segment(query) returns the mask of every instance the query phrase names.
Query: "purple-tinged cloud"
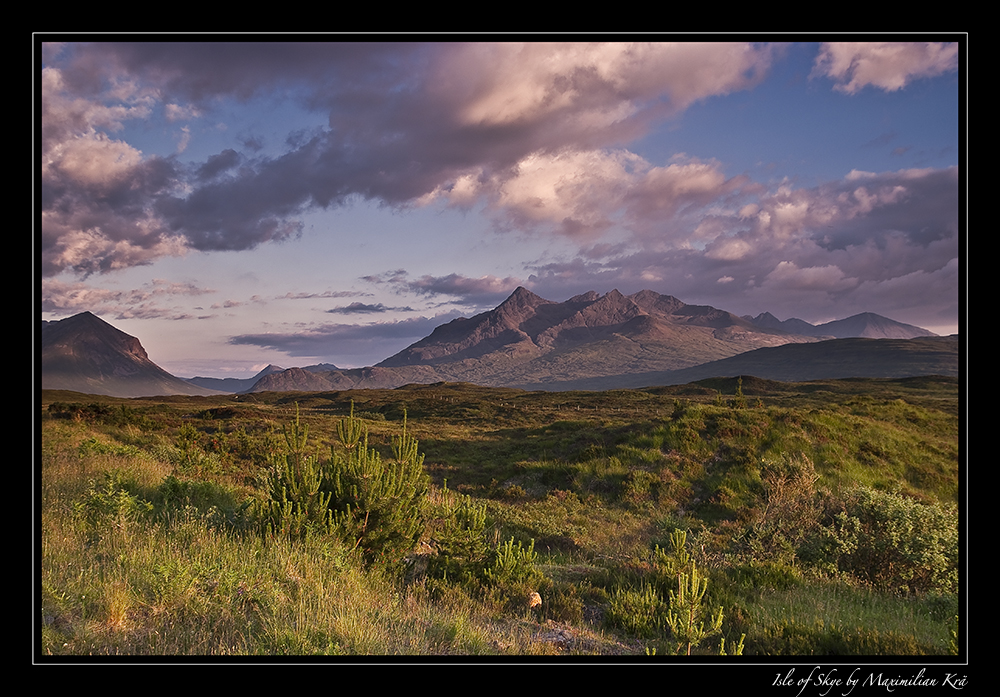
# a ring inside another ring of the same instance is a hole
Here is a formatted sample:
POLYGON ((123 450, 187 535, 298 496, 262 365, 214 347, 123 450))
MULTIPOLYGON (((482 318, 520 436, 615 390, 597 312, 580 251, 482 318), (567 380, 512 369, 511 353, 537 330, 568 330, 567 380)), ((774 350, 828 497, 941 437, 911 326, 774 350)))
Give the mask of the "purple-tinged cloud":
POLYGON ((327 291, 319 293, 308 293, 304 292, 294 293, 289 292, 274 299, 291 299, 295 300, 302 299, 316 299, 339 298, 351 297, 370 296, 371 293, 356 291, 327 291))
POLYGON ((144 319, 182 319, 192 317, 169 304, 171 299, 178 296, 189 297, 215 293, 213 289, 200 287, 191 283, 178 283, 154 279, 139 288, 127 290, 115 290, 95 288, 81 282, 69 283, 46 278, 42 285, 42 311, 59 316, 69 316, 86 310, 99 315, 109 315, 121 319, 139 318, 144 319))
POLYGON ((325 324, 298 331, 240 335, 231 337, 228 343, 235 345, 248 345, 280 351, 290 356, 317 358, 345 366, 358 365, 369 365, 371 356, 388 357, 432 332, 436 327, 460 316, 458 312, 451 312, 431 317, 419 317, 389 322, 379 322, 371 324, 325 324))
POLYGON ((410 291, 425 295, 442 295, 458 297, 471 304, 480 304, 484 301, 490 302, 497 299, 503 299, 516 289, 522 283, 519 279, 512 277, 501 278, 490 275, 474 278, 467 277, 460 274, 453 273, 445 276, 437 277, 426 275, 406 283, 406 288, 410 291))
POLYGON ((382 303, 368 304, 358 302, 354 302, 346 306, 337 307, 326 310, 327 313, 340 314, 377 314, 394 311, 407 312, 413 311, 412 307, 388 307, 382 303))
POLYGON ((753 87, 767 71, 777 52, 771 47, 739 44, 566 44, 171 43, 71 44, 50 48, 43 78, 43 260, 46 275, 69 269, 85 274, 106 271, 194 250, 242 250, 300 235, 304 212, 341 205, 359 197, 395 206, 421 204, 440 198, 452 205, 467 205, 474 199, 491 204, 499 221, 519 226, 553 223, 570 236, 592 237, 608 227, 629 180, 631 154, 616 147, 645 133, 653 121, 681 112, 697 101, 753 87), (273 97, 291 99, 328 115, 329 127, 292 138, 284 154, 252 157, 227 149, 190 168, 147 155, 110 135, 130 120, 144 120, 161 111, 170 123, 205 117, 221 99, 253 100, 273 97), (594 165, 585 177, 573 177, 570 170, 588 162, 594 165))

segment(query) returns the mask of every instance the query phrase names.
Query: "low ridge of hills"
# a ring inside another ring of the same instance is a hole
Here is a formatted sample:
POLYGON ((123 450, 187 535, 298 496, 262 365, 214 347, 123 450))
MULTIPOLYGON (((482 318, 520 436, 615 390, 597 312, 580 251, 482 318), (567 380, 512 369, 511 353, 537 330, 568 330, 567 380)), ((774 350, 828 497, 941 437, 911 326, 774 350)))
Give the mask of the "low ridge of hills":
MULTIPOLYGON (((804 382, 816 380, 851 378, 897 378, 931 375, 955 377, 959 376, 959 348, 957 335, 943 337, 934 335, 903 339, 843 338, 804 344, 793 344, 757 349, 725 359, 672 371, 627 374, 568 381, 559 385, 558 389, 596 391, 611 389, 626 389, 656 386, 682 385, 716 377, 752 376, 762 379, 784 382, 804 382)), ((527 384, 519 386, 525 389, 545 389, 544 385, 527 384)))
MULTIPOLYGON (((239 393, 250 389, 259 380, 266 375, 284 371, 284 368, 270 364, 250 378, 221 378, 203 377, 183 378, 187 383, 210 389, 230 393, 239 393)), ((325 370, 337 369, 333 365, 325 370)))
POLYGON ((42 322, 42 388, 121 396, 149 396, 161 394, 208 394, 277 391, 324 391, 366 388, 393 388, 412 383, 467 382, 488 386, 553 390, 608 389, 684 383, 707 377, 743 374, 778 380, 804 380, 837 377, 897 377, 922 374, 958 375, 958 339, 937 337, 928 331, 869 313, 816 326, 797 319, 780 321, 768 313, 746 318, 713 307, 687 304, 673 297, 646 290, 627 296, 614 289, 603 295, 592 291, 561 302, 549 301, 521 287, 497 307, 469 318, 460 318, 437 327, 431 334, 372 367, 343 370, 329 364, 284 369, 270 365, 252 378, 176 378, 150 362, 139 341, 86 312, 57 322, 42 322))

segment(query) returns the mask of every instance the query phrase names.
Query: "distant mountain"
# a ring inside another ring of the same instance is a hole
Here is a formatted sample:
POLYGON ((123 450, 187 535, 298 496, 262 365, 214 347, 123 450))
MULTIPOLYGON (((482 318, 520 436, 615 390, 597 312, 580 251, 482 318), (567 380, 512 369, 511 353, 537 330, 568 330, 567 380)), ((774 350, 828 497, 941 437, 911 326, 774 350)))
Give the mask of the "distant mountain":
POLYGON ((68 390, 86 393, 123 397, 152 396, 174 394, 201 395, 217 394, 216 391, 193 385, 168 373, 150 360, 138 339, 115 328, 89 312, 84 312, 62 320, 42 323, 41 348, 42 388, 68 390))
POLYGON ((837 320, 818 325, 814 325, 797 318, 780 321, 770 313, 766 312, 752 318, 748 316, 743 317, 756 326, 763 328, 782 330, 806 336, 836 338, 872 338, 905 339, 937 336, 933 332, 911 325, 898 322, 874 313, 861 313, 841 320, 837 320))
MULTIPOLYGON (((267 375, 285 370, 286 369, 273 365, 269 365, 252 377, 248 378, 219 378, 203 377, 183 378, 187 382, 205 388, 228 393, 239 393, 250 389, 261 378, 267 375)), ((337 369, 334 365, 325 370, 337 369)))
POLYGON ((547 300, 521 287, 496 308, 470 318, 459 318, 436 328, 430 335, 371 368, 304 375, 269 375, 261 379, 251 391, 277 390, 294 383, 296 390, 394 387, 413 382, 458 381, 493 386, 552 383, 630 373, 673 370, 721 359, 760 347, 816 340, 777 329, 763 328, 723 310, 707 306, 689 305, 675 298, 646 290, 627 297, 615 289, 604 295, 591 291, 560 303, 547 300))
POLYGON ((321 391, 336 391, 354 389, 391 389, 412 383, 428 384, 447 380, 446 374, 427 366, 412 366, 401 368, 392 368, 370 367, 354 369, 343 369, 326 372, 312 372, 304 368, 293 368, 263 377, 247 392, 258 392, 271 391, 279 392, 296 391, 310 392, 321 391))

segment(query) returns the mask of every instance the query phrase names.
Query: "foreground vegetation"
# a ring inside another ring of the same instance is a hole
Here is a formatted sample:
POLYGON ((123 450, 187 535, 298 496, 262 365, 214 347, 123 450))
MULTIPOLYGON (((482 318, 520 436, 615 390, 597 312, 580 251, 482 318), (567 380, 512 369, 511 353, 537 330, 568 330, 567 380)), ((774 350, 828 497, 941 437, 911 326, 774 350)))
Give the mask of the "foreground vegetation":
POLYGON ((957 382, 946 378, 778 383, 750 379, 717 379, 679 387, 593 393, 546 393, 446 384, 366 391, 124 400, 46 391, 42 394, 40 461, 41 590, 40 651, 52 655, 657 655, 945 655, 957 652, 959 455, 957 382))

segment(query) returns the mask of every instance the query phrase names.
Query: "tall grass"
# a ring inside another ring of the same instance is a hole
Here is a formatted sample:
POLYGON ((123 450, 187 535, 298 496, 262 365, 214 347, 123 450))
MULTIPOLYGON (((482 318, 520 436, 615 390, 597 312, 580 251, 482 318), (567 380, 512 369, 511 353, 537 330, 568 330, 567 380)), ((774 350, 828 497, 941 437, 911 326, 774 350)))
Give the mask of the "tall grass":
POLYGON ((957 612, 957 599, 953 596, 904 597, 875 591, 840 582, 814 582, 783 590, 762 593, 745 609, 745 620, 748 626, 748 650, 765 655, 943 655, 949 653, 950 627, 949 621, 957 612))

